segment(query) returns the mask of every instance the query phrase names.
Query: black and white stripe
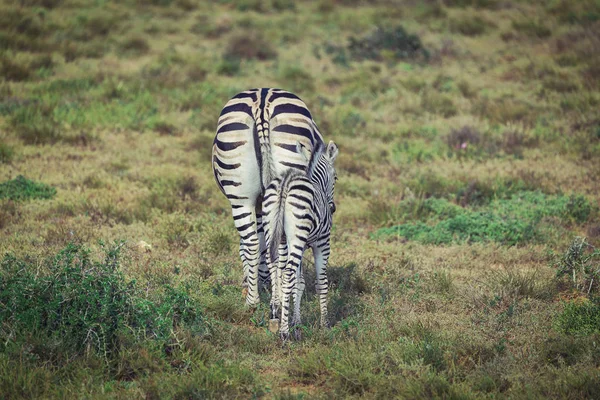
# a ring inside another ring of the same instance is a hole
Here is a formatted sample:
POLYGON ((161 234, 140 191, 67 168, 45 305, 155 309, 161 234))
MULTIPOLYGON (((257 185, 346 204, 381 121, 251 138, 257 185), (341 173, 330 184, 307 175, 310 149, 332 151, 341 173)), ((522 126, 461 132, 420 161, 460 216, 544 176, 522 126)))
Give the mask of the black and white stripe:
POLYGON ((302 100, 292 93, 278 89, 261 88, 241 92, 228 101, 219 117, 216 135, 213 143, 212 158, 213 173, 220 189, 230 201, 234 222, 240 236, 240 254, 244 270, 244 285, 248 290, 246 302, 249 306, 259 303, 258 288, 259 277, 262 282, 268 281, 270 276, 266 263, 266 252, 261 217, 261 200, 267 183, 290 170, 305 170, 307 162, 304 156, 296 152, 296 143, 299 142, 310 151, 316 146, 323 143, 322 137, 308 109, 302 100))
MULTIPOLYGON (((335 205, 333 197, 336 177, 334 162, 338 154, 338 147, 331 141, 326 149, 323 145, 316 146, 312 153, 304 153, 308 162, 307 171, 290 170, 280 177, 274 179, 265 191, 263 206, 263 215, 265 222, 265 235, 268 251, 268 260, 272 274, 272 286, 271 315, 272 320, 280 319, 279 332, 284 340, 289 336, 289 319, 290 296, 294 295, 294 312, 292 325, 300 325, 300 303, 304 287, 304 280, 301 266, 303 254, 309 245, 312 248, 316 266, 316 290, 319 296, 322 326, 327 326, 327 301, 328 283, 326 270, 330 251, 330 236, 335 205), (282 241, 287 245, 287 251, 282 251, 282 241)), ((303 153, 302 145, 298 144, 299 153, 303 153)))

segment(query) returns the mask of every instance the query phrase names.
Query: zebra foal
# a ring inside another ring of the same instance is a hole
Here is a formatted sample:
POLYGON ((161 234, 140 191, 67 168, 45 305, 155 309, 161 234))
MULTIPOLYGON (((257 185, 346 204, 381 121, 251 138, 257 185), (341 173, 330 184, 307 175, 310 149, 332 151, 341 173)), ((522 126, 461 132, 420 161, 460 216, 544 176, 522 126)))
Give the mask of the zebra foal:
POLYGON ((335 182, 337 178, 334 163, 339 151, 334 142, 329 142, 328 147, 318 144, 311 154, 298 142, 298 152, 305 155, 307 162, 307 171, 290 170, 281 176, 273 180, 266 190, 263 201, 263 215, 265 226, 265 237, 268 250, 267 257, 272 276, 271 320, 279 319, 279 330, 281 338, 285 341, 289 336, 289 318, 290 296, 294 296, 294 310, 292 325, 300 325, 300 302, 305 287, 302 268, 302 259, 304 251, 310 246, 314 255, 316 271, 316 290, 319 296, 321 316, 321 326, 327 326, 327 304, 328 282, 326 270, 330 251, 330 237, 333 213, 335 212, 334 193, 335 182), (286 252, 282 252, 281 243, 285 243, 286 252))
POLYGON ((288 170, 304 171, 308 162, 304 155, 297 153, 296 143, 300 142, 310 152, 316 146, 323 143, 323 139, 305 103, 297 96, 284 90, 268 88, 258 88, 239 93, 228 101, 220 114, 212 150, 212 166, 215 179, 220 189, 230 202, 235 226, 240 236, 240 246, 239 251, 244 271, 244 287, 247 288, 246 305, 253 306, 259 302, 258 281, 269 281, 270 273, 266 265, 266 249, 261 217, 262 198, 266 187, 275 177, 283 175, 288 170))

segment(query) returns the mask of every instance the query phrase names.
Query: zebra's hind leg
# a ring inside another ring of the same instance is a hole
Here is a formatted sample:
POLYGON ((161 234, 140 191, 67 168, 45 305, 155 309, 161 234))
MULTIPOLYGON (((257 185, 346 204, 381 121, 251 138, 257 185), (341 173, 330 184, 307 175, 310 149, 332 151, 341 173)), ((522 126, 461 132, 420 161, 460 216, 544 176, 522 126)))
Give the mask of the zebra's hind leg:
POLYGON ((271 315, 270 330, 275 333, 275 332, 279 331, 281 312, 281 306, 282 292, 281 294, 283 276, 283 272, 287 263, 288 253, 288 249, 285 234, 283 234, 281 242, 278 247, 278 259, 274 262, 269 260, 270 266, 272 286, 271 309, 271 315))
POLYGON ((245 300, 248 294, 248 274, 247 261, 245 257, 245 254, 243 250, 244 248, 242 239, 240 239, 239 253, 242 261, 243 272, 242 287, 242 296, 245 300))
POLYGON ((271 284, 271 275, 268 263, 267 256, 267 249, 265 241, 265 235, 263 222, 263 218, 261 208, 257 205, 256 209, 257 223, 257 230, 259 241, 259 246, 260 252, 258 272, 259 276, 259 290, 263 290, 268 291, 271 284))
POLYGON ((301 261, 297 269, 296 276, 297 281, 296 288, 294 292, 294 313, 292 319, 291 325, 293 329, 293 335, 296 340, 301 340, 301 332, 300 328, 301 322, 301 313, 300 311, 301 301, 305 287, 304 272, 303 274, 302 264, 301 261))
POLYGON ((285 269, 283 270, 281 291, 282 295, 281 300, 281 315, 280 336, 285 342, 289 337, 289 314, 291 297, 297 289, 296 285, 297 273, 301 263, 302 256, 302 252, 297 250, 305 248, 306 239, 304 238, 296 237, 295 240, 290 240, 289 235, 287 244, 289 248, 289 252, 285 269))
POLYGON ((282 305, 281 310, 280 331, 280 336, 283 341, 287 341, 289 338, 289 318, 290 298, 295 286, 295 270, 296 266, 289 264, 293 264, 293 261, 289 260, 287 268, 283 271, 282 294, 282 305))
POLYGON ((257 231, 257 224, 254 206, 239 205, 233 208, 233 217, 236 228, 240 236, 240 255, 242 260, 244 271, 244 279, 247 288, 246 303, 249 306, 254 307, 259 303, 258 286, 258 268, 260 252, 259 251, 259 237, 257 231))

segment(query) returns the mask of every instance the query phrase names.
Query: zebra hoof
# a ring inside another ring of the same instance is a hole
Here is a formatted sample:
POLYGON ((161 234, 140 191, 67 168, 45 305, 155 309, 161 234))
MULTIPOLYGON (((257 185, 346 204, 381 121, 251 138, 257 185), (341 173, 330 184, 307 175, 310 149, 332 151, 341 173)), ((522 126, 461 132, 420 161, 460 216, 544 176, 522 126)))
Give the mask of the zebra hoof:
POLYGON ((296 327, 293 334, 296 341, 301 341, 302 339, 302 332, 300 328, 298 327, 296 327))
POLYGON ((281 332, 280 334, 280 338, 281 340, 284 344, 288 342, 290 334, 288 333, 290 332, 281 332))
POLYGON ((269 331, 272 333, 276 333, 279 331, 280 323, 279 319, 270 319, 269 322, 269 331))

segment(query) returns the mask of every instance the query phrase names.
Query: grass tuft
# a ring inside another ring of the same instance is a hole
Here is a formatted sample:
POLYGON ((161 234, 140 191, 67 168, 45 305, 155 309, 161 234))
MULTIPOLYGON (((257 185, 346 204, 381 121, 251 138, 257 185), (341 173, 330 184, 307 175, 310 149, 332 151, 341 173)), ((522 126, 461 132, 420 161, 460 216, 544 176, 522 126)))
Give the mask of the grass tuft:
POLYGON ((576 237, 571 243, 565 252, 559 257, 555 256, 552 266, 557 270, 556 276, 567 280, 572 287, 578 291, 587 295, 600 295, 600 251, 588 244, 585 238, 580 237, 576 237))

